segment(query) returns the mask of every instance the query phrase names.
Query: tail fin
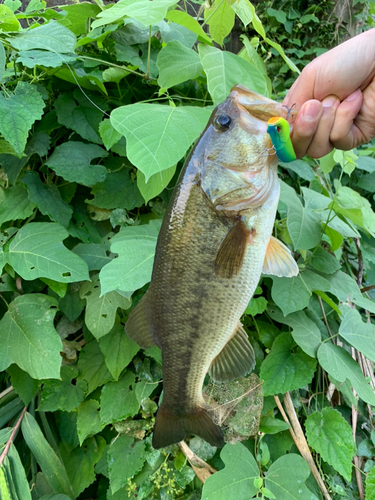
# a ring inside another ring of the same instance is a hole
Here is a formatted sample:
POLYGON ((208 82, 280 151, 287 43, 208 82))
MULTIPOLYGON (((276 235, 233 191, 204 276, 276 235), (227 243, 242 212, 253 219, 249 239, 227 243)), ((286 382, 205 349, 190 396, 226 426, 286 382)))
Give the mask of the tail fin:
POLYGON ((201 437, 213 446, 222 447, 225 445, 221 428, 214 423, 209 413, 206 409, 198 407, 191 413, 177 415, 166 409, 161 406, 157 412, 152 443, 153 447, 157 449, 180 442, 187 436, 193 434, 201 437))

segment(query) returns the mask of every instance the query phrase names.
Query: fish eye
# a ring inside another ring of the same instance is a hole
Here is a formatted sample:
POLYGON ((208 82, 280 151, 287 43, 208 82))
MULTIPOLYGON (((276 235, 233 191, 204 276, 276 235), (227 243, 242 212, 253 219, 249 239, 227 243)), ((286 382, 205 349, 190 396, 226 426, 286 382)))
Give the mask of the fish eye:
POLYGON ((216 117, 214 121, 215 128, 216 128, 218 132, 223 132, 229 129, 232 122, 232 120, 229 115, 225 115, 223 114, 216 117))

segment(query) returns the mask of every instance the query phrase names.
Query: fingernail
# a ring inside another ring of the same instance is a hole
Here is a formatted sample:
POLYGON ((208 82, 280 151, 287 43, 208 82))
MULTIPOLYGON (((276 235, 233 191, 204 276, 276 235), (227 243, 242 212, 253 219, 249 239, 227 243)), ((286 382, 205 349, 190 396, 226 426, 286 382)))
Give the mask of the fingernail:
POLYGON ((320 112, 320 103, 316 101, 307 102, 304 108, 303 113, 304 118, 311 121, 315 120, 318 116, 320 112))
POLYGON ((329 108, 333 106, 338 100, 339 99, 334 96, 327 96, 322 102, 322 106, 325 108, 329 108))
POLYGON ((361 91, 362 90, 358 89, 356 90, 345 99, 347 101, 352 101, 356 99, 361 93, 361 91))

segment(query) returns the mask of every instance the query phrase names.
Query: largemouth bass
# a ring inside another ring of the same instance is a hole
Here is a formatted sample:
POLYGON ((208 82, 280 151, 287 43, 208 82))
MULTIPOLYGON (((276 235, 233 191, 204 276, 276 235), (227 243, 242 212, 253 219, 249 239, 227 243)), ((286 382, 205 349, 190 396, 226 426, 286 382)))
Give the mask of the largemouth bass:
POLYGON ((279 197, 279 182, 277 176, 277 157, 266 153, 273 146, 267 131, 267 121, 274 116, 285 116, 285 111, 280 104, 252 92, 243 86, 236 85, 227 99, 215 109, 206 128, 188 158, 175 189, 162 225, 157 244, 151 284, 148 290, 131 313, 126 324, 127 335, 145 349, 156 343, 162 352, 164 394, 156 418, 153 436, 153 447, 160 448, 180 441, 190 434, 201 436, 212 445, 220 447, 224 444, 222 431, 213 421, 202 395, 202 386, 207 371, 215 382, 226 382, 250 373, 255 365, 254 352, 240 319, 257 286, 262 272, 279 276, 293 276, 298 274, 298 268, 288 248, 281 242, 271 236, 279 197))

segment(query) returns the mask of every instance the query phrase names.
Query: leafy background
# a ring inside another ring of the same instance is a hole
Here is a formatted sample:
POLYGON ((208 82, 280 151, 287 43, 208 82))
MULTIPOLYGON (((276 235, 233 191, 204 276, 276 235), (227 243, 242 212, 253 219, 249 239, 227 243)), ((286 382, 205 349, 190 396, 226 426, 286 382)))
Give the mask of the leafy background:
POLYGON ((256 373, 229 384, 215 385, 208 380, 204 390, 229 443, 219 451, 198 438, 161 450, 151 448, 151 435, 161 388, 161 355, 156 347, 143 351, 126 336, 123 327, 131 310, 148 287, 159 226, 188 151, 206 124, 214 106, 224 100, 233 85, 239 83, 281 101, 300 70, 314 57, 349 36, 373 26, 373 3, 305 3, 294 0, 252 3, 247 0, 178 1, 174 0, 122 0, 113 5, 83 2, 51 9, 41 0, 31 0, 23 12, 20 0, 5 0, 0 6, 0 244, 0 498, 8 500, 131 499, 303 499, 355 499, 375 499, 375 436, 373 419, 375 343, 374 339, 375 219, 373 209, 375 186, 374 144, 369 144, 350 152, 335 151, 319 161, 308 158, 280 166, 281 195, 274 233, 293 249, 301 273, 293 279, 264 276, 242 319, 256 352, 256 373))

